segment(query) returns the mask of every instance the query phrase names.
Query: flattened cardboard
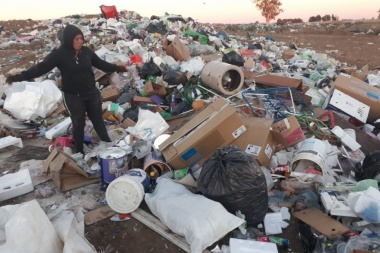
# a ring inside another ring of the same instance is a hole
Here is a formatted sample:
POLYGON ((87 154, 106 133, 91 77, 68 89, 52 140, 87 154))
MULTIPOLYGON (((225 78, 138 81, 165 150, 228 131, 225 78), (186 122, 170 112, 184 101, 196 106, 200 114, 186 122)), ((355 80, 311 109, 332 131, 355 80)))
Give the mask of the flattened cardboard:
POLYGON ((316 209, 307 209, 296 213, 295 211, 294 216, 306 223, 324 235, 329 239, 333 239, 349 231, 350 229, 341 223, 334 219, 333 219, 326 214, 316 209))
POLYGON ((375 120, 380 118, 380 89, 372 86, 367 83, 352 76, 347 76, 339 75, 335 81, 330 91, 331 95, 335 89, 337 89, 346 94, 369 106, 370 108, 368 119, 371 120, 375 120))
POLYGON ((187 60, 190 56, 190 52, 188 48, 181 42, 177 36, 173 39, 173 41, 172 42, 166 39, 163 44, 165 48, 166 53, 171 56, 176 60, 179 61, 183 61, 187 60))
POLYGON ((142 102, 145 103, 154 104, 154 103, 151 98, 147 97, 138 96, 134 96, 133 101, 134 105, 135 104, 142 102))
POLYGON ((55 148, 44 162, 44 171, 52 178, 58 189, 66 191, 84 186, 90 184, 94 183, 99 182, 99 176, 89 177, 87 173, 82 170, 71 157, 62 152, 55 148))
POLYGON ((236 111, 235 108, 228 104, 223 98, 220 98, 213 103, 209 105, 183 126, 158 147, 168 163, 175 169, 179 169, 192 166, 197 164, 202 165, 205 160, 212 156, 216 149, 227 145, 240 136, 245 130, 244 125, 239 115, 236 111))
POLYGON ((242 118, 244 125, 246 128, 246 132, 239 137, 230 144, 236 146, 250 155, 259 162, 259 164, 267 168, 268 168, 271 158, 274 153, 277 142, 275 140, 271 130, 271 126, 273 122, 273 119, 262 118, 248 117, 242 118))
POLYGON ((109 206, 103 206, 85 213, 84 218, 85 223, 86 225, 90 225, 95 223, 97 222, 113 216, 116 212, 112 210, 109 206))
POLYGON ((266 75, 259 76, 255 78, 256 84, 261 84, 265 86, 272 87, 291 87, 297 90, 298 91, 302 91, 303 89, 302 84, 302 80, 286 77, 268 74, 266 75))
POLYGON ((306 138, 295 116, 292 115, 282 120, 277 122, 272 125, 272 130, 277 141, 279 145, 276 147, 280 150, 284 148, 292 146, 306 139, 306 138))

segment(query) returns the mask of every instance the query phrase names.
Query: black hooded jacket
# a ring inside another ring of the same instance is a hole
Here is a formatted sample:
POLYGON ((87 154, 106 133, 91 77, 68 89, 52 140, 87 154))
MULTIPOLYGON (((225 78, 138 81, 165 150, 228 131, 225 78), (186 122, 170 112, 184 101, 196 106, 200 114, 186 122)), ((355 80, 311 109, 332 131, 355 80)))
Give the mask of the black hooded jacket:
POLYGON ((21 72, 23 80, 28 80, 42 75, 50 71, 56 67, 59 69, 62 77, 62 91, 65 92, 75 94, 82 94, 95 92, 96 90, 94 74, 92 67, 95 67, 106 72, 112 72, 117 71, 117 65, 109 63, 99 58, 92 50, 84 46, 83 45, 76 59, 76 53, 73 47, 73 39, 79 34, 83 35, 82 31, 77 27, 73 25, 67 25, 64 30, 63 35, 63 44, 58 49, 54 49, 50 54, 46 56, 44 60, 25 71, 21 72))

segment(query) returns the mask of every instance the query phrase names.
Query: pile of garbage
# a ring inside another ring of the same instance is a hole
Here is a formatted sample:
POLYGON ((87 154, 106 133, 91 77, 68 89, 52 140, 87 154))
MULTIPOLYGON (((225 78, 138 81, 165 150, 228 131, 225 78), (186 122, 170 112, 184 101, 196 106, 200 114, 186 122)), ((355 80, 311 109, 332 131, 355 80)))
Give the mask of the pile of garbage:
MULTIPOLYGON (((60 89, 60 72, 56 70, 31 82, 22 82, 7 86, 4 75, 0 77, 0 120, 1 128, 0 149, 12 145, 21 146, 24 138, 46 138, 52 141, 49 157, 44 161, 44 173, 50 176, 59 190, 64 192, 91 184, 97 184, 104 190, 105 204, 119 214, 133 213, 144 199, 153 214, 172 231, 185 237, 192 252, 201 252, 230 233, 230 246, 223 245, 219 252, 259 252, 276 252, 290 247, 288 239, 276 237, 288 227, 290 219, 297 218, 304 252, 351 252, 356 249, 378 252, 380 241, 378 224, 380 220, 380 193, 378 189, 380 148, 380 75, 378 71, 344 64, 323 53, 276 41, 271 37, 250 36, 249 40, 200 24, 189 18, 173 15, 146 19, 133 12, 121 12, 118 20, 113 18, 68 18, 60 20, 45 20, 41 23, 49 28, 44 31, 35 30, 21 39, 14 36, 1 40, 1 47, 38 40, 45 41, 46 47, 36 53, 40 60, 60 43, 60 29, 66 24, 75 24, 83 31, 86 43, 105 61, 127 65, 128 72, 121 74, 103 72, 94 68, 95 78, 103 99, 103 115, 112 143, 102 143, 88 120, 85 129, 86 155, 74 152, 70 118, 63 104, 60 89), (335 125, 338 119, 347 123, 343 126, 335 125), (186 219, 172 217, 179 214, 186 219)), ((6 200, 34 190, 29 174, 21 171, 0 177, 0 186, 21 177, 24 181, 23 186, 1 187, 0 200, 6 200)), ((60 241, 53 237, 50 250, 63 247, 60 241)), ((8 243, 0 246, 18 248, 17 243, 10 245, 8 233, 2 240, 8 243)), ((20 72, 19 68, 9 72, 20 72)))

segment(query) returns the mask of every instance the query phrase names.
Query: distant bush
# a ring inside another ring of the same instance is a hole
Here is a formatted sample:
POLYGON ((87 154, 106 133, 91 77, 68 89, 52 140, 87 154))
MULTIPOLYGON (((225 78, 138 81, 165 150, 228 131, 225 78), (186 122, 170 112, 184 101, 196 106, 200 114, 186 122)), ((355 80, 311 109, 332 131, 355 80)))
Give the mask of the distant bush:
POLYGON ((245 28, 244 26, 244 30, 248 31, 249 32, 256 32, 257 30, 257 26, 253 24, 248 24, 245 28))
POLYGON ((331 21, 331 16, 330 15, 326 15, 322 17, 322 21, 331 21))
POLYGON ((279 19, 277 20, 277 24, 288 24, 293 23, 291 24, 296 23, 303 23, 303 20, 299 18, 295 18, 293 19, 279 19))

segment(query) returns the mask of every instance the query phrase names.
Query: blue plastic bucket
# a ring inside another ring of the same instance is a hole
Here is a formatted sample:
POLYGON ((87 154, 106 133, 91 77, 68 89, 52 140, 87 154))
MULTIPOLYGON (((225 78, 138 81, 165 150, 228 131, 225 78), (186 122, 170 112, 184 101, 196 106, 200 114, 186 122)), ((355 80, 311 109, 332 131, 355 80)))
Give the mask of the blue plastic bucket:
POLYGON ((102 187, 105 188, 116 178, 120 176, 125 174, 128 169, 129 160, 130 160, 128 155, 126 151, 120 148, 115 147, 111 147, 101 152, 98 156, 98 162, 100 166, 101 170, 101 179, 102 187))

